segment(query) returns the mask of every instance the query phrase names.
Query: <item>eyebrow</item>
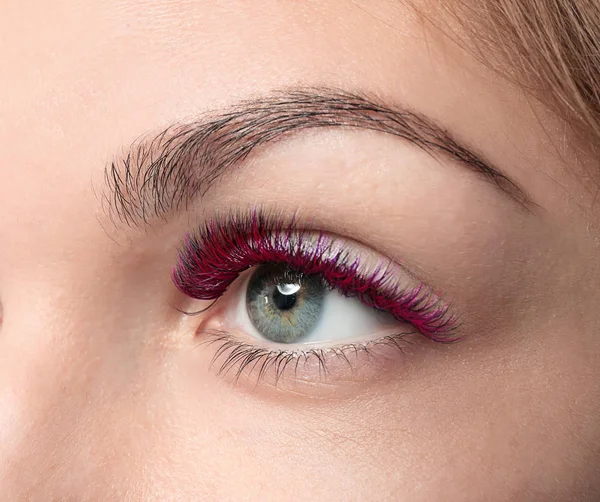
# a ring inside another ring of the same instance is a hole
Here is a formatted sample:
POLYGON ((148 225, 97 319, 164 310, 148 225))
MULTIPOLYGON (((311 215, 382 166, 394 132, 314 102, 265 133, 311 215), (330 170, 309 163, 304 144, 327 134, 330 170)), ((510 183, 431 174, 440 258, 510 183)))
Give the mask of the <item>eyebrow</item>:
POLYGON ((361 129, 389 134, 409 142, 433 155, 439 154, 476 173, 523 206, 529 202, 528 196, 516 183, 498 169, 455 139, 449 131, 423 115, 410 110, 389 106, 362 95, 329 88, 302 88, 274 92, 265 97, 240 102, 223 110, 206 113, 193 122, 172 125, 157 135, 140 138, 122 155, 116 157, 105 167, 106 190, 103 197, 111 215, 127 225, 139 225, 148 224, 158 218, 167 219, 175 213, 187 209, 190 203, 205 194, 224 174, 247 160, 250 154, 260 148, 284 139, 297 132, 320 128, 361 129))

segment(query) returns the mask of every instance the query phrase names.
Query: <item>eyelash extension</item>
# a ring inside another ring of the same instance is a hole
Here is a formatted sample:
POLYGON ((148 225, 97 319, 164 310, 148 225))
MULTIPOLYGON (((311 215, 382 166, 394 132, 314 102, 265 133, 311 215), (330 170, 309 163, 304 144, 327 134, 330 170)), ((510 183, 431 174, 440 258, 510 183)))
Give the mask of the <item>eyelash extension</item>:
POLYGON ((348 297, 356 297, 366 305, 390 314, 399 321, 407 323, 431 340, 446 343, 456 341, 453 335, 458 323, 457 318, 449 313, 449 305, 444 305, 439 296, 422 284, 410 289, 391 283, 389 265, 376 267, 366 278, 361 274, 359 258, 351 255, 350 251, 336 248, 340 240, 323 232, 315 232, 298 228, 295 218, 287 225, 279 216, 256 210, 247 213, 236 213, 210 220, 194 234, 188 234, 179 253, 179 260, 172 274, 173 283, 187 296, 201 300, 218 300, 241 273, 251 267, 263 264, 283 264, 306 275, 319 275, 329 287, 348 297))

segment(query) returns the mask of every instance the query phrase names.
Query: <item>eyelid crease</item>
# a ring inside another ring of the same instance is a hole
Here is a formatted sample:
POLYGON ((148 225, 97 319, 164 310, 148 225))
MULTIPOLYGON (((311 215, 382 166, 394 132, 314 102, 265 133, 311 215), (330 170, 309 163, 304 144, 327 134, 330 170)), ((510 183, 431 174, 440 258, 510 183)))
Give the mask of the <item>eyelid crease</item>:
POLYGON ((411 287, 394 280, 393 268, 402 269, 391 260, 380 261, 365 270, 363 257, 343 245, 343 240, 321 232, 314 232, 299 229, 295 217, 288 225, 275 214, 268 214, 256 209, 250 213, 235 213, 209 221, 194 234, 187 235, 179 254, 179 261, 172 274, 174 284, 187 296, 202 300, 215 300, 221 297, 243 271, 253 266, 270 263, 281 263, 301 272, 321 276, 329 286, 347 296, 356 297, 366 305, 389 313, 399 321, 409 323, 426 337, 439 342, 452 342, 457 340, 455 333, 458 323, 458 317, 450 312, 450 305, 443 302, 442 297, 421 282, 411 287))

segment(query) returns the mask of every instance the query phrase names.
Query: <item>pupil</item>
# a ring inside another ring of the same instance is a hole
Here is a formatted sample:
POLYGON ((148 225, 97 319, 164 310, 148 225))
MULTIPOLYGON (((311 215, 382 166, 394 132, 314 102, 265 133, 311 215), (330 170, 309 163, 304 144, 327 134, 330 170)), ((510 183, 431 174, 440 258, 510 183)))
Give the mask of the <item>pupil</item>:
POLYGON ((284 311, 294 308, 297 302, 297 294, 301 287, 299 284, 278 284, 274 290, 272 296, 272 301, 277 308, 284 311))

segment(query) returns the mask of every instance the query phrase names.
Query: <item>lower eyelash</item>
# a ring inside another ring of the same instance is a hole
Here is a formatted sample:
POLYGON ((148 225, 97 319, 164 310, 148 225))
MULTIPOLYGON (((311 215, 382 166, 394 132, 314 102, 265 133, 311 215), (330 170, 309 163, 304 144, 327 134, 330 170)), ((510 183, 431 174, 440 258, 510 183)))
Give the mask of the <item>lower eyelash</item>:
POLYGON ((257 384, 268 377, 277 385, 283 378, 287 378, 291 372, 294 379, 304 376, 318 376, 320 380, 325 380, 330 372, 330 366, 332 362, 340 363, 352 374, 356 369, 355 361, 360 357, 372 358, 377 357, 377 348, 385 347, 400 351, 405 356, 405 349, 414 343, 407 339, 415 332, 408 332, 389 335, 371 341, 358 343, 350 343, 335 347, 288 350, 280 349, 268 349, 243 342, 229 333, 222 331, 206 331, 201 334, 206 338, 201 345, 211 346, 218 345, 211 362, 211 367, 219 365, 217 373, 222 377, 233 374, 233 378, 236 383, 244 373, 255 377, 257 384), (315 364, 319 370, 311 374, 307 368, 315 364))

